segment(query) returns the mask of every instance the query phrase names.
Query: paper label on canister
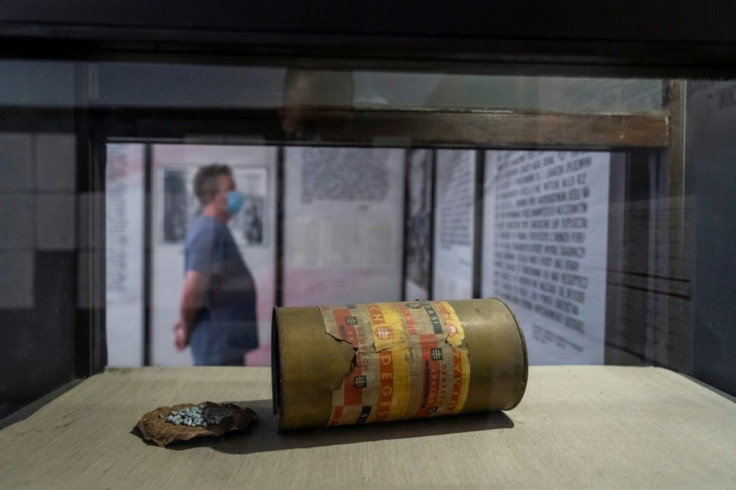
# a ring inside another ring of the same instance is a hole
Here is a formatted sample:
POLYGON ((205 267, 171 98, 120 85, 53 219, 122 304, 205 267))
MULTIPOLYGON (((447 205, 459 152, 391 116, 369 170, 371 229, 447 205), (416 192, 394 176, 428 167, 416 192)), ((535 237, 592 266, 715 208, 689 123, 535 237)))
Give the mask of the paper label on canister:
POLYGON ((454 414, 460 412, 467 398, 470 375, 470 365, 462 325, 452 306, 447 301, 416 301, 403 303, 379 303, 320 307, 327 333, 339 340, 347 341, 356 348, 355 364, 339 389, 333 392, 332 411, 328 425, 345 425, 454 414))

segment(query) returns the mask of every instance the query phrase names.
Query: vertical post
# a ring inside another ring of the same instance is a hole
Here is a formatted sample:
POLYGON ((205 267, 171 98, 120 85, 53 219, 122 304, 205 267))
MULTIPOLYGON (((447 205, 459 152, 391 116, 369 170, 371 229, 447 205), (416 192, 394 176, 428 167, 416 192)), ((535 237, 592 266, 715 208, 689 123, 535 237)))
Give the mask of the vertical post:
POLYGON ((482 294, 482 267, 483 245, 483 230, 484 210, 483 193, 485 174, 485 151, 481 150, 476 150, 476 156, 474 209, 473 242, 473 279, 472 294, 473 298, 480 298, 482 294))
POLYGON ((429 257, 430 259, 428 275, 428 284, 427 299, 434 299, 433 282, 434 278, 435 228, 436 210, 437 172, 437 152, 435 149, 431 149, 431 161, 430 165, 431 183, 431 200, 430 209, 429 232, 429 257))
POLYGON ((692 204, 688 198, 688 182, 685 155, 686 135, 686 81, 672 80, 668 82, 666 103, 669 114, 669 124, 668 145, 665 151, 668 172, 665 207, 662 212, 666 213, 666 218, 660 228, 660 239, 666 243, 667 249, 664 266, 667 276, 670 280, 670 289, 675 293, 666 298, 667 305, 665 322, 667 326, 665 351, 668 367, 688 373, 693 373, 694 329, 693 281, 695 276, 694 265, 694 248, 695 242, 694 227, 691 221, 693 214, 692 204))
MULTIPOLYGON (((285 196, 284 192, 285 156, 285 149, 282 145, 277 147, 276 178, 276 193, 275 197, 276 207, 275 211, 276 231, 275 284, 275 306, 283 306, 283 282, 284 242, 285 219, 284 212, 284 204, 285 196)), ((274 324, 271 328, 275 328, 274 324)))
POLYGON ((142 353, 143 366, 152 366, 152 316, 153 312, 152 267, 152 255, 153 251, 152 242, 153 213, 152 194, 152 144, 144 144, 143 174, 143 208, 144 212, 143 239, 143 298, 144 302, 143 309, 143 346, 142 353))
POLYGON ((74 68, 74 124, 77 143, 77 213, 79 220, 77 262, 78 285, 76 293, 77 313, 75 332, 76 345, 75 360, 77 377, 85 377, 102 371, 107 363, 105 315, 106 281, 105 200, 105 178, 106 152, 104 140, 98 136, 89 106, 90 88, 95 86, 95 75, 94 66, 81 62, 74 68))
POLYGON ((407 238, 409 210, 411 203, 409 202, 410 198, 410 161, 412 153, 416 149, 407 148, 404 153, 404 188, 403 211, 403 220, 402 224, 403 236, 403 247, 401 273, 400 283, 401 296, 404 301, 409 301, 413 299, 407 296, 407 290, 406 286, 407 280, 407 252, 408 236, 407 238))

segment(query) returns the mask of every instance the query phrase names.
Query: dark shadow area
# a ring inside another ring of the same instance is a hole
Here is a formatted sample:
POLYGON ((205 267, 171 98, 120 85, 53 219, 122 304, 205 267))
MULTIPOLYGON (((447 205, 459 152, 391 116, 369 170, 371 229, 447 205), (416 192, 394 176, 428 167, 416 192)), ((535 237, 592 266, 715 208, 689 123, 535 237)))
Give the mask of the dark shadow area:
POLYGON ((196 447, 211 447, 215 450, 230 454, 246 454, 271 451, 339 445, 385 440, 415 438, 466 432, 514 428, 514 422, 502 412, 491 412, 425 419, 410 420, 368 425, 332 427, 279 432, 277 416, 272 413, 272 400, 242 401, 235 404, 253 409, 258 414, 258 421, 243 432, 229 434, 219 439, 210 437, 173 443, 167 447, 173 450, 184 450, 196 447))

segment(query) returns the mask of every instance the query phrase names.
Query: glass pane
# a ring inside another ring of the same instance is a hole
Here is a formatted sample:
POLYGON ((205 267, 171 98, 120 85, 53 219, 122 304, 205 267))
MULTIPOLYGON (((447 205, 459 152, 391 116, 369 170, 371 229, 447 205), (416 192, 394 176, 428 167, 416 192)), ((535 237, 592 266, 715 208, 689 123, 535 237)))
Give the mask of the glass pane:
POLYGON ((735 331, 729 324, 735 271, 729 246, 736 231, 729 201, 736 123, 734 81, 615 79, 344 70, 307 71, 285 66, 228 66, 185 64, 1 60, 0 69, 0 285, 0 326, 15 333, 0 348, 2 411, 8 413, 75 377, 90 361, 113 367, 153 365, 232 364, 270 365, 272 307, 500 297, 513 309, 525 332, 531 364, 615 364, 660 365, 688 373, 731 393, 736 392, 733 374, 735 331))

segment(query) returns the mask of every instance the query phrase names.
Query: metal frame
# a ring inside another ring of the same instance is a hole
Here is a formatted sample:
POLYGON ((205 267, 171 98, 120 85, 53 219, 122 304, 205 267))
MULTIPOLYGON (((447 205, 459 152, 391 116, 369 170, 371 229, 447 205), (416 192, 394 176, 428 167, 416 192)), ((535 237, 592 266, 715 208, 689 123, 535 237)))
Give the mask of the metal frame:
MULTIPOLYGON (((530 3, 462 1, 428 8, 405 1, 377 1, 363 7, 325 0, 304 4, 295 0, 283 4, 237 5, 213 9, 201 2, 182 3, 165 0, 154 5, 138 0, 123 2, 82 0, 73 11, 59 8, 53 0, 30 3, 0 0, 0 56, 21 59, 155 61, 195 63, 421 71, 452 73, 554 74, 597 76, 736 76, 736 32, 731 25, 736 3, 718 0, 709 8, 696 9, 682 0, 662 4, 655 0, 624 0, 615 7, 574 0, 553 4, 539 0, 530 3)), ((360 110, 332 108, 314 108, 323 138, 338 144, 392 145, 401 140, 419 146, 520 148, 534 146, 592 149, 669 148, 671 156, 678 136, 669 132, 676 108, 656 114, 577 114, 544 112, 360 110)), ((33 110, 39 117, 64 118, 70 114, 78 125, 78 135, 113 135, 117 137, 190 138, 192 134, 259 134, 269 143, 292 144, 279 125, 277 111, 102 109, 80 107, 70 110, 33 110)), ((104 310, 95 309, 88 320, 80 322, 93 352, 79 352, 80 375, 99 371, 104 365, 104 310)), ((103 164, 92 141, 80 142, 80 191, 104 192, 103 164)), ((104 284, 104 254, 93 254, 92 276, 104 284)), ((100 232, 99 210, 86 209, 95 229, 100 232)), ((673 179, 669 196, 676 198, 684 192, 673 179)), ((12 117, 16 108, 2 113, 12 117)), ((80 104, 85 96, 78 88, 80 104)))
POLYGON ((736 31, 731 20, 736 16, 736 4, 728 0, 712 0, 705 5, 683 0, 620 0, 616 2, 587 2, 583 0, 548 2, 543 0, 483 2, 471 0, 428 4, 406 0, 377 0, 363 5, 332 0, 265 2, 234 2, 213 7, 205 2, 80 0, 69 10, 53 0, 38 0, 32 3, 13 0, 0 0, 0 56, 55 59, 112 59, 173 61, 177 59, 198 63, 244 63, 243 57, 261 58, 262 63, 284 62, 306 66, 380 67, 384 69, 440 70, 485 73, 501 70, 506 73, 591 75, 600 76, 728 76, 736 74, 736 31))

